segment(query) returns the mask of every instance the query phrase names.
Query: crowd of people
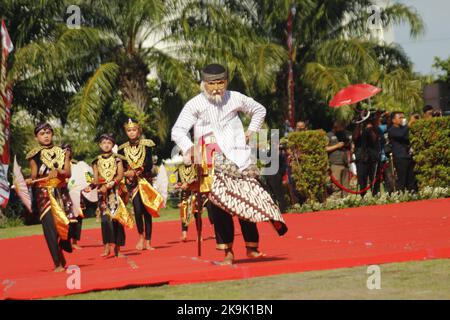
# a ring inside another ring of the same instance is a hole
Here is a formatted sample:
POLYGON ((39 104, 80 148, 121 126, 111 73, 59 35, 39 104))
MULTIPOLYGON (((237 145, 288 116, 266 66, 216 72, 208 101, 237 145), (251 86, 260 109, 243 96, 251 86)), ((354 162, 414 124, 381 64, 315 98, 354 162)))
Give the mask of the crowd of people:
MULTIPOLYGON (((414 172, 413 152, 409 138, 409 129, 421 116, 414 113, 407 122, 404 112, 398 111, 394 112, 370 111, 362 115, 355 123, 353 132, 350 136, 341 123, 335 123, 332 131, 328 133, 329 143, 327 150, 330 162, 331 172, 338 182, 338 186, 349 187, 349 176, 353 173, 357 178, 357 185, 360 193, 365 194, 370 189, 374 195, 380 192, 380 186, 384 185, 384 190, 389 193, 396 191, 417 191, 417 184, 414 172), (354 162, 356 170, 349 170, 354 162)), ((428 105, 423 108, 423 119, 440 116, 442 112, 436 111, 432 106, 428 105)))
MULTIPOLYGON (((327 132, 327 142, 326 151, 328 155, 330 182, 330 186, 327 191, 328 195, 343 197, 350 193, 364 195, 369 191, 377 195, 382 189, 389 194, 396 191, 408 191, 413 192, 417 191, 417 184, 414 169, 413 151, 409 139, 409 129, 417 119, 427 119, 442 116, 442 112, 430 105, 423 107, 422 114, 413 114, 408 121, 402 111, 391 112, 372 110, 362 110, 349 126, 341 121, 334 121, 331 131, 327 132)), ((286 170, 289 197, 292 204, 302 202, 301 196, 296 193, 289 166, 286 170)), ((305 121, 298 121, 294 131, 303 131, 308 129, 305 121)))

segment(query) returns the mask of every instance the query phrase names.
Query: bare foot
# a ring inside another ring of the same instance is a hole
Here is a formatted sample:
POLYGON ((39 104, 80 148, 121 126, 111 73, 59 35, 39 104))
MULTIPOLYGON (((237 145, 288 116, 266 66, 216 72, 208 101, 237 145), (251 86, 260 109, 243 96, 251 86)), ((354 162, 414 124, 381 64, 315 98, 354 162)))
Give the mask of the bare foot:
POLYGON ((141 251, 142 250, 144 249, 144 239, 142 238, 140 238, 136 246, 136 249, 141 251))
POLYGON ((60 272, 64 272, 65 270, 66 269, 62 266, 59 266, 55 268, 54 271, 54 272, 59 273, 60 272))
POLYGON ((247 257, 252 258, 258 258, 266 256, 264 253, 260 252, 256 249, 252 250, 247 250, 247 257))
POLYGON ((110 253, 110 249, 109 245, 105 245, 105 247, 104 252, 99 256, 104 257, 105 257, 109 255, 110 253))
POLYGON ((151 246, 150 242, 148 240, 145 245, 145 249, 148 250, 155 250, 155 248, 151 246))
POLYGON ((187 242, 187 233, 188 232, 184 231, 182 233, 181 241, 183 242, 187 242))
POLYGON ((82 247, 76 244, 72 244, 72 246, 74 249, 81 250, 82 248, 82 247))
POLYGON ((224 260, 218 263, 218 265, 223 266, 232 265, 233 263, 234 257, 234 253, 232 251, 228 251, 225 256, 224 260))

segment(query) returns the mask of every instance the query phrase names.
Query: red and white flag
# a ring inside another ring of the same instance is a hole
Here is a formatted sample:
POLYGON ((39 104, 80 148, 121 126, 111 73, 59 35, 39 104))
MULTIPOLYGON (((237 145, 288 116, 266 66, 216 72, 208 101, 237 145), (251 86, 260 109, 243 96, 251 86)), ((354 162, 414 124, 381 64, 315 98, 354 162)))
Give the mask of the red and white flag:
POLYGON ((1 47, 0 82, 0 128, 3 133, 2 139, 0 139, 0 206, 5 208, 9 200, 9 195, 10 191, 7 173, 8 171, 10 155, 9 151, 10 129, 10 113, 13 96, 12 93, 12 88, 6 83, 7 75, 7 63, 9 54, 14 48, 7 30, 4 20, 1 20, 1 31, 0 35, 1 41, 1 47))
POLYGON ((13 51, 14 47, 11 40, 7 29, 4 20, 2 20, 1 25, 1 33, 2 45, 2 49, 6 49, 10 54, 13 51))

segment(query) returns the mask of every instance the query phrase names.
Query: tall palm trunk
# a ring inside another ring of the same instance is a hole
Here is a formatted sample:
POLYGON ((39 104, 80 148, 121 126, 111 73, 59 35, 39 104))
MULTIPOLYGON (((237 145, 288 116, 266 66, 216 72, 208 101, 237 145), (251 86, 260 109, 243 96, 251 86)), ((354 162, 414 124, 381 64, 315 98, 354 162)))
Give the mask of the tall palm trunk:
POLYGON ((120 76, 120 81, 119 85, 125 101, 127 101, 135 106, 139 112, 144 112, 148 103, 147 76, 149 72, 147 65, 143 62, 137 56, 133 56, 123 65, 120 76))

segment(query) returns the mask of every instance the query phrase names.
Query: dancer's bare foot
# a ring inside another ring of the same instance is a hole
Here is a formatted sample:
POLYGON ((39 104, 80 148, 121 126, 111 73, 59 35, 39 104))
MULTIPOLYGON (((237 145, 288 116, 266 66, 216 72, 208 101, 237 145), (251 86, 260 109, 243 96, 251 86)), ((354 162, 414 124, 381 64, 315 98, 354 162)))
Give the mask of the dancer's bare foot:
POLYGON ((144 249, 144 240, 143 236, 141 236, 136 246, 136 249, 141 251, 142 250, 144 249))
POLYGON ((234 254, 232 250, 226 250, 225 252, 225 256, 224 260, 218 263, 218 265, 224 266, 231 265, 233 264, 234 258, 234 254))
POLYGON ((124 258, 125 256, 124 254, 120 252, 120 248, 119 246, 115 246, 114 251, 115 256, 118 258, 124 258))
POLYGON ((110 247, 108 243, 106 246, 105 244, 104 252, 99 256, 104 257, 105 257, 109 255, 110 253, 110 247))
POLYGON ((65 268, 64 267, 60 265, 61 266, 55 267, 54 272, 58 273, 60 272, 64 272, 65 270, 65 268))
POLYGON ((247 249, 247 257, 252 258, 258 258, 266 256, 264 253, 260 252, 256 249, 247 249))
POLYGON ((74 249, 81 250, 82 248, 82 247, 75 243, 73 243, 72 246, 74 249))
POLYGON ((146 250, 155 250, 155 248, 151 246, 150 241, 148 240, 146 240, 145 247, 146 250))
POLYGON ((186 231, 182 231, 182 235, 181 240, 183 242, 187 242, 187 232, 186 231))

